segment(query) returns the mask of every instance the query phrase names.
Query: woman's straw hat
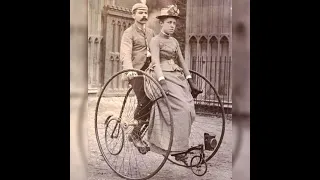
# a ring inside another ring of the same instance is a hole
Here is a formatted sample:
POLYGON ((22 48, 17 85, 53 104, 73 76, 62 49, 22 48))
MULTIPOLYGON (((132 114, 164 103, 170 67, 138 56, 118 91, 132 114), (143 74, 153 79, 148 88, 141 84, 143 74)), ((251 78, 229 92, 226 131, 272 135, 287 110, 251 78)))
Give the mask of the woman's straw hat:
POLYGON ((156 17, 157 19, 168 18, 166 17, 180 18, 179 15, 180 11, 177 7, 177 5, 171 5, 165 8, 162 8, 160 12, 160 15, 156 17))

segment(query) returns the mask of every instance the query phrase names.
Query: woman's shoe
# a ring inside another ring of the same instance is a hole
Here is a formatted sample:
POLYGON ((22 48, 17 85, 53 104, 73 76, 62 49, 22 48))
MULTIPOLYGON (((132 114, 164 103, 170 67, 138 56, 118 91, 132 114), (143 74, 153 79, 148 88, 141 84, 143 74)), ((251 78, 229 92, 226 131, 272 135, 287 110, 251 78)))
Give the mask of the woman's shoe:
POLYGON ((180 155, 176 155, 175 158, 176 161, 179 161, 184 163, 186 165, 184 166, 189 166, 187 161, 188 157, 187 155, 181 154, 180 155))

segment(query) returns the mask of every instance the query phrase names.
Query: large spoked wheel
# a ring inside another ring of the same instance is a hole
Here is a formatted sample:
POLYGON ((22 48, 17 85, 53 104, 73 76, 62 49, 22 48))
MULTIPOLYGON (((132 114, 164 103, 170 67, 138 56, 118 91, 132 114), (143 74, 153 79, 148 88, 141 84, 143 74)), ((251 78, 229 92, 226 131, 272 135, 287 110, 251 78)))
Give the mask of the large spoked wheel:
MULTIPOLYGON (((191 134, 190 133, 189 144, 193 147, 202 144, 206 147, 204 151, 204 162, 208 162, 217 152, 222 142, 224 136, 225 130, 225 115, 224 111, 223 104, 216 90, 209 80, 200 74, 194 71, 190 70, 193 79, 197 85, 203 92, 194 99, 196 115, 196 118, 192 125, 191 134), (205 136, 205 132, 208 140, 207 143, 204 142, 205 136), (213 135, 216 138, 212 138, 213 135)), ((192 167, 192 165, 186 166, 183 162, 175 161, 174 157, 169 156, 168 160, 177 165, 187 167, 192 167)), ((188 163, 192 158, 194 156, 199 152, 193 152, 196 154, 189 156, 188 163)))
POLYGON ((112 76, 103 87, 99 95, 95 111, 95 133, 99 149, 104 159, 113 171, 123 178, 135 180, 148 179, 155 175, 163 166, 167 160, 170 153, 173 139, 173 122, 170 108, 167 97, 160 84, 154 78, 142 71, 134 69, 127 69, 119 72, 112 76), (155 134, 159 132, 157 123, 165 123, 167 128, 160 131, 161 143, 166 142, 160 152, 152 143, 151 139, 156 139, 155 134), (129 81, 124 79, 129 71, 134 71, 139 75, 129 81), (155 109, 161 107, 161 116, 155 109), (144 87, 148 88, 146 92, 144 87))

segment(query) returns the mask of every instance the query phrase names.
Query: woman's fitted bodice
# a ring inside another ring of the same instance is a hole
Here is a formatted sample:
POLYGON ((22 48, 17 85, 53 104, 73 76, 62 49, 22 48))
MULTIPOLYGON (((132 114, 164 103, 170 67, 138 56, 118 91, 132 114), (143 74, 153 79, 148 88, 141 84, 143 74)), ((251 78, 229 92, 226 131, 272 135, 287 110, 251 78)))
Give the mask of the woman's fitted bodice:
POLYGON ((160 33, 151 39, 150 44, 150 49, 152 62, 150 65, 150 70, 155 71, 156 77, 157 79, 163 77, 164 77, 163 72, 171 72, 178 71, 185 75, 186 76, 190 75, 190 74, 189 70, 184 61, 184 60, 178 41, 173 37, 169 37, 164 35, 160 33))
POLYGON ((172 37, 168 38, 159 37, 159 43, 160 55, 159 53, 160 58, 159 60, 162 71, 182 71, 181 67, 177 65, 179 64, 177 62, 178 54, 178 50, 179 46, 176 40, 173 38, 172 37))
POLYGON ((174 38, 159 38, 160 57, 160 64, 163 61, 168 60, 172 60, 176 61, 177 55, 178 57, 177 51, 178 53, 178 45, 174 38))

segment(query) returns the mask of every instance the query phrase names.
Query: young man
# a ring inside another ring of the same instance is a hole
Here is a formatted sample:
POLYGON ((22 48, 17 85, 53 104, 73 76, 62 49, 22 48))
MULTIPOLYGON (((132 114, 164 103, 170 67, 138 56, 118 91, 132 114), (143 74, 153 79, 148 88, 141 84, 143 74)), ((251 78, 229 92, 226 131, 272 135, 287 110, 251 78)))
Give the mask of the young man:
MULTIPOLYGON (((153 30, 145 26, 148 20, 148 8, 145 4, 137 3, 132 8, 132 16, 135 21, 129 28, 124 31, 121 42, 120 51, 120 59, 123 63, 123 69, 138 69, 144 71, 149 65, 151 61, 151 55, 149 49, 149 45, 150 39, 156 35, 153 30)), ((136 95, 138 101, 138 105, 135 110, 134 115, 134 119, 140 121, 146 121, 149 117, 150 111, 152 104, 146 95, 145 96, 143 78, 133 78, 138 74, 135 72, 128 72, 126 75, 136 95)), ((140 137, 140 126, 136 126, 129 137, 129 140, 132 140, 137 147, 144 147, 140 137)))

